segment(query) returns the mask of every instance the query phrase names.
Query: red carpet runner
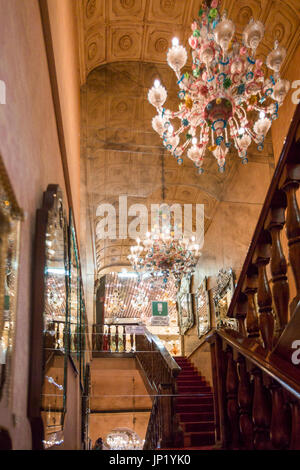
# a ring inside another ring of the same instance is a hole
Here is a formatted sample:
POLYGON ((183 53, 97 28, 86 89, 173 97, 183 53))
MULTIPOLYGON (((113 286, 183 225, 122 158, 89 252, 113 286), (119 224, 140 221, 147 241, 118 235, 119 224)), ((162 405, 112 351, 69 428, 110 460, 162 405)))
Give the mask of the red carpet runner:
POLYGON ((199 375, 197 370, 187 358, 183 357, 173 357, 182 369, 177 378, 178 396, 176 403, 176 410, 184 435, 184 449, 211 449, 215 442, 215 425, 214 414, 213 395, 212 390, 203 376, 199 375))

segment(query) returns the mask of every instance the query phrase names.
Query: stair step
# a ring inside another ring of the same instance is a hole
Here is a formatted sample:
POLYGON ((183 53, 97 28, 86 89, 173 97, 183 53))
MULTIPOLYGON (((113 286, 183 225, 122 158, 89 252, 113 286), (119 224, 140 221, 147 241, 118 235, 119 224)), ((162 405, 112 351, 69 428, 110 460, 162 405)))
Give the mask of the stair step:
POLYGON ((199 432, 195 433, 189 433, 184 435, 184 439, 186 443, 187 437, 189 441, 191 446, 200 446, 213 445, 215 442, 215 433, 213 432, 199 432))
POLYGON ((181 379, 177 380, 177 383, 178 387, 207 387, 211 388, 206 384, 208 383, 204 381, 200 378, 196 378, 194 379, 181 379))
POLYGON ((179 414, 179 421, 182 423, 190 423, 208 421, 214 421, 214 413, 212 412, 190 413, 192 412, 183 412, 179 414))
POLYGON ((212 413, 214 412, 214 408, 212 403, 192 403, 186 404, 188 403, 184 403, 182 404, 177 404, 176 407, 176 411, 178 414, 185 413, 201 413, 203 412, 212 413))
POLYGON ((181 369, 181 371, 191 370, 195 370, 195 368, 191 365, 186 365, 180 364, 179 366, 181 369))
POLYGON ((208 386, 186 386, 178 385, 178 393, 179 395, 186 394, 197 394, 210 393, 212 392, 210 387, 208 386))
POLYGON ((176 401, 178 405, 185 405, 204 404, 208 404, 213 405, 213 400, 212 396, 192 396, 180 397, 176 398, 176 401))
POLYGON ((197 373, 190 372, 188 373, 182 373, 178 375, 177 380, 192 380, 196 378, 201 378, 199 379, 204 380, 206 379, 202 376, 195 374, 197 373))
POLYGON ((183 427, 184 433, 197 432, 204 432, 208 431, 213 432, 215 428, 215 422, 213 421, 204 421, 202 422, 183 423, 183 427))

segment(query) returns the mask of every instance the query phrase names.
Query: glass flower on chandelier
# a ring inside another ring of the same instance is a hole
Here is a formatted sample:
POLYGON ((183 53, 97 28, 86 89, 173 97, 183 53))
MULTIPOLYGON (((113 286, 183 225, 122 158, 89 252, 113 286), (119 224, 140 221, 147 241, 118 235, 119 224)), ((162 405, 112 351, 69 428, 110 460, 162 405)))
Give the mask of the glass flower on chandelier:
POLYGON ((206 0, 199 12, 199 20, 192 22, 192 34, 189 39, 189 44, 192 50, 192 74, 182 74, 181 69, 185 66, 188 56, 186 50, 175 37, 167 54, 167 62, 177 76, 179 88, 178 96, 181 101, 178 112, 173 112, 163 107, 167 97, 167 91, 157 79, 148 94, 148 100, 157 110, 158 114, 152 120, 153 129, 162 137, 163 144, 177 160, 178 164, 182 164, 184 152, 194 163, 199 173, 203 173, 203 161, 207 148, 217 160, 220 173, 225 170, 225 158, 233 142, 243 163, 247 163, 247 150, 253 140, 260 151, 263 149, 264 141, 274 119, 278 118, 278 110, 290 88, 290 83, 280 77, 280 69, 286 55, 285 49, 276 41, 273 49, 267 57, 266 64, 272 73, 266 78, 263 68, 263 61, 255 58, 257 48, 264 35, 264 25, 259 21, 250 20, 243 33, 243 46, 234 40, 235 24, 227 18, 225 12, 221 18, 218 9, 219 0, 206 0), (180 122, 178 126, 170 122, 176 119, 180 122), (253 122, 253 113, 257 119, 253 122))
POLYGON ((200 255, 200 245, 195 242, 195 237, 188 238, 183 236, 179 237, 178 239, 174 237, 174 232, 169 228, 163 227, 162 229, 156 228, 146 234, 146 238, 142 241, 137 239, 137 244, 131 247, 131 253, 128 258, 136 272, 141 274, 148 273, 156 280, 162 279, 164 285, 166 285, 170 274, 172 274, 177 284, 178 285, 183 276, 193 274, 196 265, 200 255))

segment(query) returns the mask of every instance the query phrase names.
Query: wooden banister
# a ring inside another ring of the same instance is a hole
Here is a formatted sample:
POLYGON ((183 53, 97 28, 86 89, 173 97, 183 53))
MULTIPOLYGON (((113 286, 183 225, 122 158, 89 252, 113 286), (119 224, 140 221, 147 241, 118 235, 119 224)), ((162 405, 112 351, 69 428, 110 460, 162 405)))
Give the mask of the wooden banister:
POLYGON ((300 104, 296 110, 287 138, 272 180, 227 314, 238 321, 238 331, 222 328, 211 332, 206 339, 211 345, 214 389, 218 444, 221 448, 232 449, 300 449, 300 368, 297 360, 293 359, 295 350, 300 341, 300 213, 296 196, 300 185, 300 104), (282 232, 285 227, 289 261, 292 273, 288 273, 288 265, 282 245, 282 232), (291 275, 296 288, 296 296, 290 300, 290 291, 291 275), (272 275, 269 281, 269 269, 272 275))
POLYGON ((224 449, 251 449, 262 450, 283 449, 300 450, 300 424, 299 420, 300 386, 300 370, 297 378, 287 362, 273 362, 262 346, 259 350, 256 340, 243 337, 238 331, 233 332, 228 330, 219 329, 212 332, 208 340, 211 346, 214 388, 215 392, 215 409, 217 413, 216 426, 217 445, 224 449))

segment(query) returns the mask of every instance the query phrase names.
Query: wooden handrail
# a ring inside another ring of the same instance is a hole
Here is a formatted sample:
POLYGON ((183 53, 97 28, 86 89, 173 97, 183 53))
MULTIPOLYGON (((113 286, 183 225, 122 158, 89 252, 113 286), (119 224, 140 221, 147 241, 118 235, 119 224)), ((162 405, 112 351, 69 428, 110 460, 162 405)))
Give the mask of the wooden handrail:
POLYGON ((300 450, 300 383, 298 371, 298 380, 289 375, 289 365, 285 362, 273 362, 269 354, 258 344, 254 338, 245 338, 240 333, 225 329, 213 330, 207 339, 211 348, 215 409, 217 414, 216 425, 217 446, 222 449, 271 450, 281 449, 300 450))
POLYGON ((299 381, 295 380, 294 376, 290 377, 288 374, 289 364, 285 364, 285 371, 278 367, 278 365, 273 363, 268 360, 268 356, 264 358, 264 350, 258 348, 254 340, 250 340, 241 336, 238 332, 234 332, 224 329, 215 330, 215 329, 207 336, 206 341, 211 343, 216 335, 220 336, 226 343, 232 347, 237 354, 241 354, 253 364, 260 368, 266 375, 275 380, 288 392, 300 401, 300 369, 299 372, 299 381), (252 345, 253 351, 251 348, 252 345))
POLYGON ((181 369, 178 365, 174 358, 172 357, 162 342, 157 336, 151 333, 145 327, 145 333, 148 338, 152 340, 155 345, 157 350, 161 355, 165 362, 173 377, 176 377, 179 373, 181 369))

